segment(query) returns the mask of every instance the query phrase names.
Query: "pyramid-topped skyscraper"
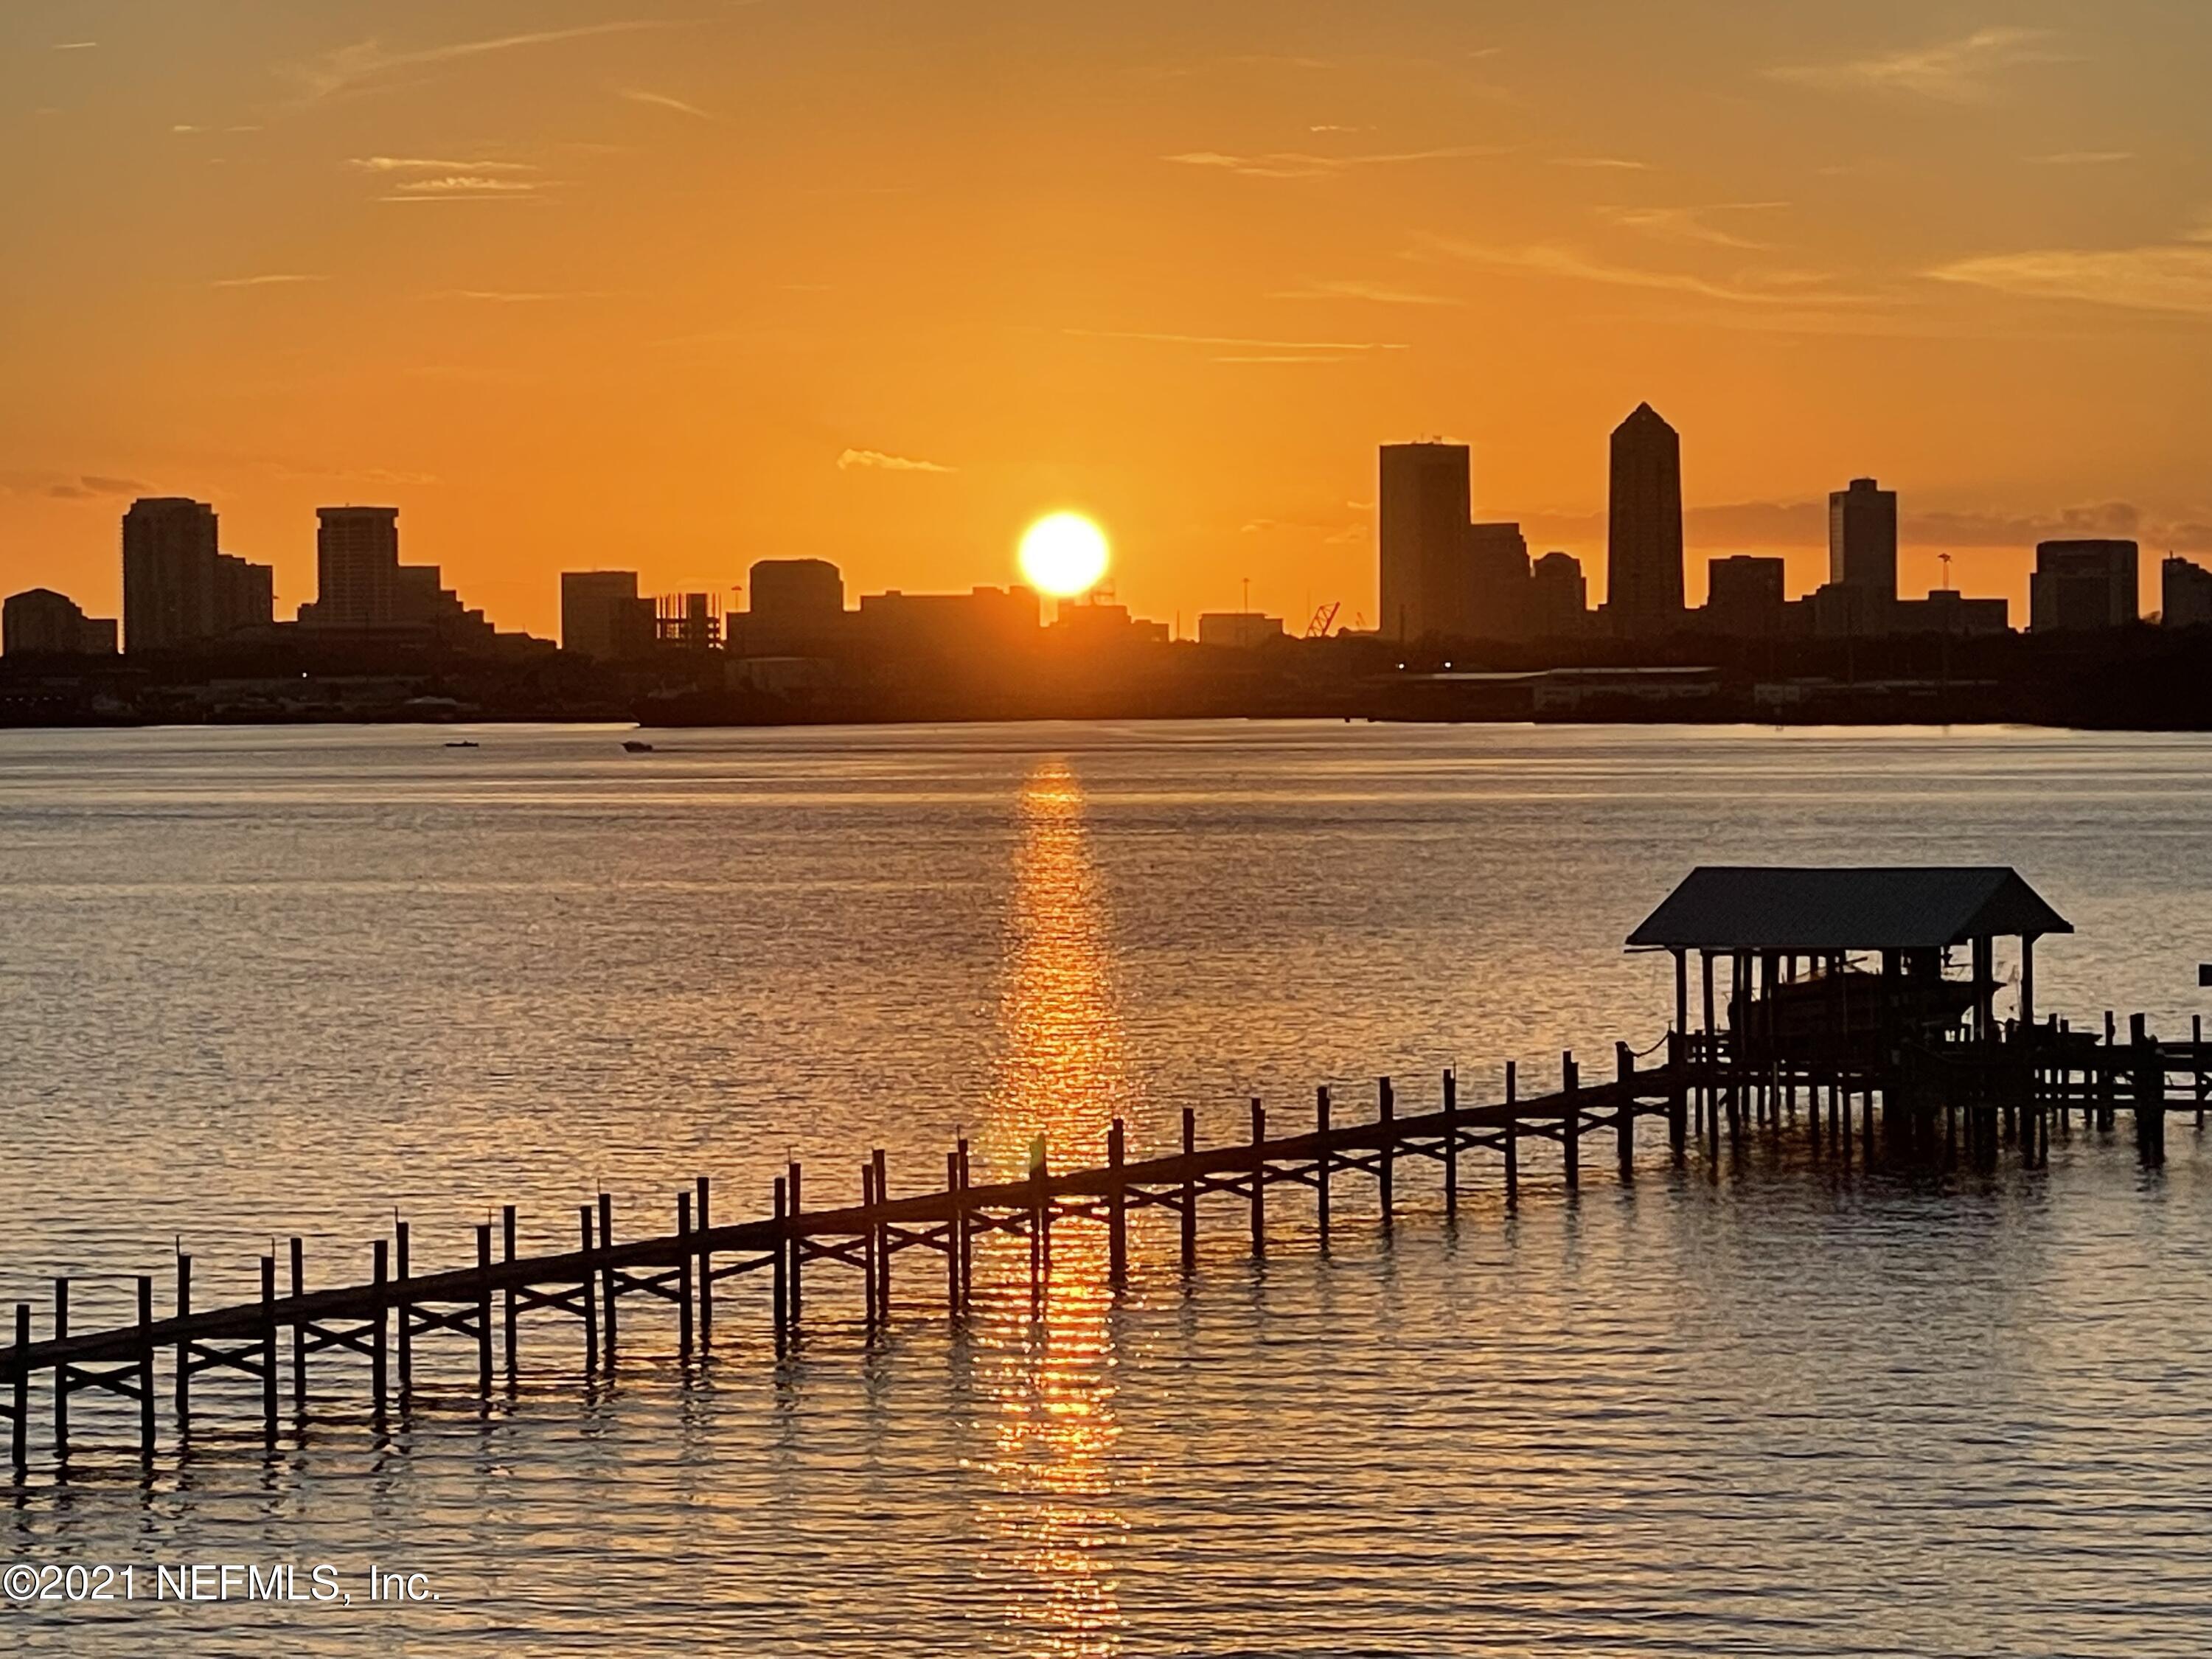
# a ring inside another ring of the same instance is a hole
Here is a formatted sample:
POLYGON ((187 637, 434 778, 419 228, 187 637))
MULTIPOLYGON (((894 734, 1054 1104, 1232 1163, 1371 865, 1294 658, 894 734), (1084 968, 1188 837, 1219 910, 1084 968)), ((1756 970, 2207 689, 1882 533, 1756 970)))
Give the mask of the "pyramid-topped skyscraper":
POLYGON ((1677 632, 1685 623, 1684 556, 1679 434, 1647 404, 1640 404, 1612 434, 1607 611, 1614 633, 1622 637, 1651 637, 1677 632))

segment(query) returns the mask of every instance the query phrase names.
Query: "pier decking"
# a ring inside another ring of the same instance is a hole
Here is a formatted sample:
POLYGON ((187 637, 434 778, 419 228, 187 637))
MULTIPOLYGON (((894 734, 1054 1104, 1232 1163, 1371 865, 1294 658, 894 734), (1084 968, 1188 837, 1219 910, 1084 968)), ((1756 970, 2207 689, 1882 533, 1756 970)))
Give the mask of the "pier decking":
POLYGON ((51 1455, 58 1465, 70 1456, 71 1398, 94 1389, 137 1403, 140 1454, 155 1453, 165 1370, 174 1431, 190 1434, 197 1379, 224 1372, 256 1384, 263 1432, 274 1442, 285 1397, 304 1412, 310 1359, 346 1356, 365 1365, 367 1398, 377 1419, 411 1389, 415 1345, 428 1339, 470 1345, 482 1391, 518 1371, 518 1323, 526 1315, 575 1320, 589 1370, 613 1365, 623 1318, 646 1302, 668 1304, 686 1357, 714 1342, 718 1287, 744 1274, 767 1276, 769 1315, 760 1351, 781 1356, 799 1340, 818 1269, 847 1268, 860 1276, 863 1317, 878 1327, 901 1297, 961 1313, 969 1303, 975 1239, 996 1232, 1027 1239, 1032 1292, 1046 1280, 1054 1227, 1074 1221, 1104 1224, 1113 1282, 1127 1279, 1129 1217, 1152 1209, 1176 1217, 1181 1267, 1195 1267, 1201 1203, 1243 1205, 1255 1254, 1267 1248, 1270 1192, 1288 1186, 1310 1193, 1312 1224, 1325 1244, 1343 1180, 1358 1180, 1386 1227, 1397 1210, 1400 1164, 1435 1166, 1447 1217, 1457 1212, 1474 1155, 1492 1155, 1505 1202, 1519 1200, 1524 1146, 1550 1142, 1571 1194, 1592 1142, 1626 1178, 1634 1170, 1639 1121, 1660 1120, 1669 1159, 1713 1158, 1752 1133, 1801 1133, 1816 1157, 1884 1156, 1989 1168, 2009 1144, 2027 1169, 2044 1163, 2053 1122, 2113 1128, 2119 1110, 2131 1112, 2142 1161, 2162 1163, 2167 1114, 2189 1109, 2203 1127, 2210 1062, 2198 1022, 2188 1043, 2159 1043, 2136 1016, 2123 1044, 2109 1014, 2102 1034, 2069 1032, 2057 1022, 1899 1053, 1881 1067, 1741 1053, 1729 1034, 1669 1032, 1663 1064, 1641 1069, 1627 1044, 1616 1044, 1613 1079, 1585 1085, 1572 1054, 1562 1057, 1560 1090, 1522 1099, 1509 1064, 1502 1100, 1462 1104, 1455 1073, 1443 1073, 1440 1109, 1400 1116, 1393 1080, 1381 1079, 1372 1121, 1337 1123, 1329 1088, 1316 1091, 1310 1127, 1281 1135, 1254 1100, 1246 1139, 1201 1148, 1188 1108, 1177 1151, 1132 1161, 1117 1118, 1104 1165, 1058 1172, 1042 1161, 1024 1180, 974 1184, 964 1139, 946 1152, 941 1188, 895 1198, 881 1150, 861 1164, 860 1203, 810 1209, 805 1171, 795 1163, 773 1182, 767 1214, 718 1224, 708 1179, 675 1195, 672 1231, 618 1241, 612 1195, 579 1208, 575 1249, 518 1257, 515 1206, 476 1229, 474 1265, 417 1275, 406 1222, 372 1245, 365 1281, 310 1291, 301 1239, 261 1260, 258 1299, 199 1310, 191 1306, 191 1256, 178 1255, 173 1311, 156 1318, 151 1276, 137 1279, 135 1322, 93 1332, 70 1330, 69 1279, 57 1279, 48 1334, 34 1340, 32 1305, 15 1306, 13 1345, 0 1351, 0 1409, 16 1472, 27 1468, 35 1390, 52 1408, 51 1455), (915 1250, 939 1258, 943 1278, 907 1289, 895 1285, 893 1262, 915 1250))

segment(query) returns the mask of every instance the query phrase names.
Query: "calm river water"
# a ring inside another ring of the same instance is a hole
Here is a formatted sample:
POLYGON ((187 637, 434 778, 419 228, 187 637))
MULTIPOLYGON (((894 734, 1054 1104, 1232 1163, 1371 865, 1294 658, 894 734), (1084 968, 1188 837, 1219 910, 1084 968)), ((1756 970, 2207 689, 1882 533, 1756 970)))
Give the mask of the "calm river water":
MULTIPOLYGON (((1003 1173, 1045 1132, 1057 1163, 1096 1158, 1118 1113, 1138 1154, 1166 1148, 1188 1104, 1208 1138, 1238 1135, 1252 1095, 1297 1123, 1321 1081, 1363 1115, 1386 1071, 1414 1110, 1449 1064, 1485 1099, 1508 1057, 1540 1084, 1570 1048, 1605 1076, 1613 1041, 1658 1038, 1672 1003, 1665 959, 1624 957, 1621 939, 1695 862, 2014 863, 2081 930, 2038 952, 2039 1004, 2086 1020, 2111 1006, 2185 1030, 2212 948, 2212 740, 2051 734, 1195 725, 678 733, 632 757, 612 730, 357 730, 0 733, 0 1303, 47 1305, 52 1275, 71 1273, 79 1327, 128 1318, 131 1276, 193 1253, 201 1300, 250 1294, 271 1239, 304 1235, 311 1284, 361 1278, 396 1211, 413 1223, 418 1263, 458 1266, 499 1202, 520 1204, 526 1247, 572 1239, 577 1204, 608 1189, 623 1231, 665 1229, 679 1188, 711 1175, 719 1220, 758 1210, 787 1157, 805 1160, 812 1201, 854 1194, 867 1147, 888 1147, 894 1191, 929 1184, 959 1130, 1003 1173)), ((27 1485, 0 1490, 0 1562, 332 1564, 354 1604, 0 1605, 0 1647, 27 1653, 1033 1655, 2202 1655, 2212 1643, 2212 1159, 2182 1120, 2161 1173, 2139 1171, 2123 1131, 2055 1141, 2049 1170, 1951 1182, 1809 1164, 1795 1138, 1678 1171, 1648 1142, 1630 1184, 1601 1166, 1571 1202, 1540 1159, 1510 1217, 1486 1165, 1454 1225, 1426 1174, 1401 1178, 1401 1223, 1386 1237, 1346 1180, 1326 1259, 1299 1199, 1279 1198, 1264 1264, 1225 1201, 1186 1281, 1166 1231, 1141 1231, 1133 1286, 1110 1297, 1097 1233, 1061 1229, 1042 1314, 1032 1316, 1024 1247, 986 1253, 968 1328, 946 1328, 937 1272, 902 1257, 898 1319, 870 1345, 853 1289, 817 1269, 800 1357, 772 1363, 758 1287, 732 1281, 709 1358, 679 1364, 672 1316, 626 1302, 620 1370, 588 1382, 573 1324, 526 1322, 520 1386, 480 1407, 470 1342, 422 1339, 416 1408, 377 1437, 358 1364, 319 1360, 309 1413, 266 1455, 250 1381, 202 1378, 193 1445, 137 1466, 135 1407, 80 1395, 66 1479, 46 1459, 41 1397, 27 1485), (369 1566, 420 1574, 435 1601, 368 1604, 369 1566)))

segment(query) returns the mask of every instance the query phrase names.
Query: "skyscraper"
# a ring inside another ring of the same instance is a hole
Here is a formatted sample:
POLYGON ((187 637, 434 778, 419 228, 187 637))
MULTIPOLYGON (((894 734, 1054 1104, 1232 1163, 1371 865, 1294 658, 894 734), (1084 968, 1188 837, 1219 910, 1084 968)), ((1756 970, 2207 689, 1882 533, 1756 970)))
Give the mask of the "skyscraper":
POLYGON ((1680 441, 1676 431, 1644 403, 1611 435, 1607 609, 1615 634, 1628 637, 1648 637, 1677 631, 1684 623, 1684 568, 1680 441))
POLYGON ((1471 519, 1470 453, 1467 447, 1434 441, 1382 446, 1379 494, 1380 633, 1383 638, 1410 641, 1438 630, 1444 622, 1440 611, 1453 568, 1465 547, 1471 519))
POLYGON ((2036 568, 2031 577, 2031 631, 2036 633, 2099 630, 2127 627, 2139 621, 2138 544, 2130 539, 2084 539, 2049 540, 2038 544, 2036 568))
POLYGON ((1528 626, 1530 563, 1527 543, 1517 523, 1484 523, 1468 526, 1462 553, 1449 569, 1445 602, 1437 605, 1436 631, 1455 638, 1502 640, 1523 638, 1528 626))
POLYGON ((130 652, 172 649, 204 639, 216 631, 217 518, 211 506, 185 498, 143 498, 134 502, 122 520, 124 642, 130 652))
POLYGON ((1829 514, 1830 583, 1854 589, 1879 606, 1897 599, 1898 514, 1896 492, 1880 489, 1873 478, 1854 479, 1847 490, 1831 493, 1829 514))
POLYGON ((1528 628, 1534 638, 1554 640, 1578 635, 1587 624, 1587 582, 1578 561, 1563 550, 1553 550, 1535 560, 1529 573, 1528 628))
POLYGON ((389 624, 399 619, 398 508, 344 507, 318 509, 318 593, 311 613, 301 617, 321 626, 370 627, 389 624))

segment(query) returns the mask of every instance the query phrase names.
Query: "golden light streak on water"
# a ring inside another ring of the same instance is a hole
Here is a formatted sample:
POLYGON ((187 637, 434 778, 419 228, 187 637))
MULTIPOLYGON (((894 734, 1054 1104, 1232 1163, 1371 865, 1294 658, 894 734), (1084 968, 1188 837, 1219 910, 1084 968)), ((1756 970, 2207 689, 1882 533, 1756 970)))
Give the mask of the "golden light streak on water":
MULTIPOLYGON (((1046 1656, 1103 1656, 1120 1651, 1122 1620, 1105 1555, 1125 1528, 1109 1460, 1116 1437, 1107 1239, 1101 1223, 1073 1220, 1054 1229, 1042 1280, 1032 1291, 1029 1241, 994 1233, 979 1251, 974 1335, 980 1391, 995 1409, 992 1471, 999 1495, 987 1513, 987 1574, 1004 1600, 1008 1638, 1018 1650, 1046 1656)), ((1036 763, 1021 789, 1006 974, 1000 1004, 1002 1055, 980 1150, 994 1171, 1025 1170, 1039 1135, 1054 1168, 1103 1163, 1110 1122, 1127 1092, 1101 880, 1091 859, 1080 784, 1063 758, 1036 763)))

